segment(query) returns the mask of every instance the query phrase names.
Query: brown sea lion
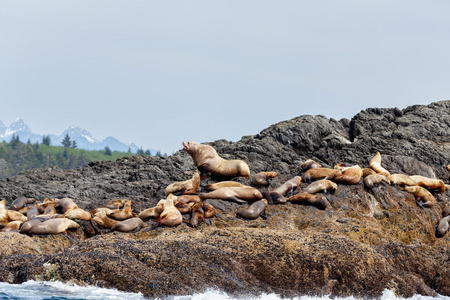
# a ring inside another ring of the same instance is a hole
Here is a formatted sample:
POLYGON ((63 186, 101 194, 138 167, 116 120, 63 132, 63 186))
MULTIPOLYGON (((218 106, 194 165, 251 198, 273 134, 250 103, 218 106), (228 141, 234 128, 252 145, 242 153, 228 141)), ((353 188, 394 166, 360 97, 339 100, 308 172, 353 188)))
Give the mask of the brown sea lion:
POLYGON ((288 198, 287 201, 297 204, 306 205, 310 205, 322 210, 324 210, 328 207, 329 203, 325 196, 321 194, 310 194, 302 192, 299 193, 294 195, 288 198))
POLYGON ((25 222, 27 219, 28 218, 21 213, 17 211, 13 210, 7 210, 8 219, 11 221, 20 221, 25 222))
POLYGON ((0 201, 0 227, 4 227, 5 226, 9 223, 9 219, 8 215, 7 210, 5 207, 5 200, 1 200, 3 201, 0 201))
POLYGON ((443 194, 445 191, 445 185, 443 181, 442 180, 429 178, 422 176, 416 175, 410 176, 410 178, 416 182, 416 185, 420 186, 425 187, 432 190, 439 189, 440 194, 443 194))
POLYGON ((431 207, 435 202, 435 197, 426 189, 420 186, 405 186, 405 191, 412 193, 415 197, 418 205, 420 206, 427 207, 431 207))
POLYGON ((390 181, 392 185, 393 184, 404 186, 415 186, 416 184, 416 182, 412 179, 411 179, 409 175, 401 174, 393 174, 389 176, 388 177, 390 181))
POLYGON ((35 219, 28 220, 22 224, 21 228, 20 229, 20 233, 24 234, 28 234, 31 228, 40 223, 44 221, 43 220, 39 218, 35 218, 35 219))
POLYGON ((133 217, 133 218, 128 219, 117 223, 110 228, 111 231, 130 232, 134 232, 138 231, 144 227, 144 223, 141 219, 137 217, 133 217))
POLYGON ((53 215, 57 214, 57 212, 54 206, 52 205, 50 205, 46 207, 45 208, 43 212, 44 215, 53 215))
POLYGON ((64 232, 69 229, 74 229, 79 227, 79 224, 72 220, 65 218, 54 218, 56 219, 51 219, 40 223, 32 227, 29 231, 30 234, 55 234, 64 232))
POLYGON ((306 171, 310 169, 317 168, 322 168, 322 166, 318 163, 311 159, 307 159, 301 166, 301 169, 304 171, 306 171))
POLYGON ((323 191, 336 190, 337 188, 337 184, 329 180, 323 179, 324 180, 319 180, 314 182, 309 185, 304 189, 303 188, 303 192, 311 194, 314 194, 318 192, 323 191))
POLYGON ((449 216, 450 214, 450 205, 447 205, 442 211, 443 218, 444 217, 449 216))
POLYGON ((174 196, 170 193, 164 203, 164 209, 160 216, 156 218, 155 222, 151 227, 144 230, 144 231, 148 231, 153 229, 161 225, 164 225, 169 227, 173 227, 178 225, 181 224, 183 219, 181 214, 178 209, 174 206, 174 196))
POLYGON ((19 197, 12 202, 9 208, 9 210, 12 210, 17 211, 25 207, 27 205, 25 204, 30 204, 36 202, 36 199, 33 198, 19 197))
POLYGON ((39 215, 40 213, 37 206, 35 205, 34 205, 28 210, 27 215, 27 219, 30 220, 35 216, 39 215))
POLYGON ((278 174, 277 172, 261 172, 256 174, 252 177, 251 182, 252 184, 258 186, 268 186, 269 184, 269 182, 267 180, 275 177, 279 175, 278 174))
POLYGON ((71 210, 67 212, 63 215, 64 217, 72 220, 77 219, 79 220, 90 221, 92 218, 90 213, 82 209, 78 208, 77 209, 71 210))
MULTIPOLYGON (((299 186, 302 180, 302 177, 298 176, 296 176, 291 179, 285 182, 284 184, 277 188, 276 188, 270 192, 273 192, 278 193, 284 196, 288 195, 288 194, 292 193, 293 190, 299 186)), ((309 169, 312 170, 317 170, 315 169, 309 169)))
POLYGON ((349 184, 351 185, 358 184, 362 177, 363 173, 361 167, 358 165, 353 165, 355 166, 341 168, 342 174, 338 176, 334 177, 333 181, 343 184, 349 184))
POLYGON ((450 227, 450 216, 446 216, 446 217, 441 218, 438 222, 435 227, 435 235, 437 238, 441 238, 445 236, 445 234, 449 231, 450 227))
POLYGON ((267 200, 271 204, 285 204, 287 201, 286 197, 281 194, 277 192, 273 192, 273 191, 271 192, 262 192, 263 198, 267 200))
POLYGON ((138 216, 142 219, 144 220, 150 218, 156 218, 160 216, 164 209, 164 204, 166 201, 166 199, 163 199, 159 201, 156 206, 149 208, 145 209, 145 210, 140 212, 138 216))
POLYGON ((47 198, 41 203, 37 203, 36 205, 40 213, 43 214, 45 210, 48 206, 54 206, 58 200, 59 199, 51 199, 47 198))
POLYGON ((57 211, 62 214, 64 214, 67 212, 78 208, 77 204, 70 198, 61 198, 63 199, 59 199, 54 206, 57 211))
POLYGON ((377 186, 383 181, 387 183, 388 184, 390 184, 390 182, 389 178, 384 175, 380 174, 373 174, 375 175, 370 175, 364 178, 364 183, 366 187, 371 189, 375 186, 377 186))
POLYGON ((267 218, 265 215, 265 210, 269 202, 265 199, 261 199, 251 204, 248 208, 244 209, 238 210, 237 215, 240 217, 244 219, 252 220, 256 219, 260 216, 265 219, 267 218))
POLYGON ((204 220, 204 216, 203 203, 199 202, 200 203, 195 203, 192 208, 192 212, 190 222, 189 220, 189 225, 195 228, 201 225, 199 224, 204 220))
POLYGON ((201 203, 199 202, 195 202, 187 203, 180 201, 179 201, 174 204, 174 205, 180 212, 182 214, 187 214, 192 212, 192 208, 195 203, 201 203))
POLYGON ((195 202, 201 202, 201 200, 199 196, 197 195, 180 195, 182 196, 177 196, 175 200, 174 201, 175 203, 178 202, 190 203, 195 202))
POLYGON ((92 219, 94 221, 99 225, 105 228, 109 229, 114 226, 114 225, 119 223, 119 221, 111 219, 112 218, 107 217, 106 212, 104 211, 99 211, 101 212, 97 212, 92 219))
POLYGON ((218 182, 213 184, 209 184, 204 186, 205 190, 212 191, 216 190, 223 187, 244 187, 246 186, 238 182, 232 181, 221 181, 223 182, 218 182))
POLYGON ((378 174, 371 168, 364 168, 362 169, 363 173, 363 176, 364 178, 370 175, 373 175, 378 174))
POLYGON ((131 204, 135 203, 131 200, 127 199, 114 199, 109 201, 103 206, 112 209, 119 209, 125 206, 126 203, 131 203, 131 204))
POLYGON ((206 193, 199 193, 200 200, 211 199, 218 199, 230 201, 234 201, 240 203, 245 203, 248 201, 256 201, 263 198, 263 197, 260 191, 254 188, 250 187, 225 187, 206 193))
POLYGON ((377 152, 375 156, 370 160, 369 165, 369 166, 379 174, 381 174, 387 176, 387 177, 390 176, 390 172, 389 172, 384 168, 381 165, 381 156, 379 152, 377 152))
POLYGON ((190 141, 182 143, 184 148, 192 158, 195 165, 201 173, 201 177, 208 177, 224 179, 227 178, 232 178, 241 176, 250 179, 250 170, 247 164, 241 160, 225 160, 219 156, 214 148, 208 145, 205 145, 190 141))
POLYGON ((166 187, 165 191, 165 196, 169 195, 171 193, 181 192, 181 194, 189 194, 196 193, 200 185, 200 176, 198 172, 195 172, 195 173, 191 179, 186 181, 178 182, 173 183, 166 187))
POLYGON ((123 209, 120 210, 109 215, 109 217, 110 217, 117 220, 125 220, 134 217, 134 214, 131 207, 132 202, 126 202, 123 208, 123 209))
POLYGON ((204 201, 203 205, 204 217, 206 218, 210 218, 214 217, 216 213, 213 205, 209 203, 205 203, 204 201))
POLYGON ((339 176, 343 173, 341 171, 337 169, 323 168, 314 168, 306 171, 303 175, 303 180, 306 182, 310 182, 313 180, 322 179, 326 179, 331 180, 337 176, 339 176))
POLYGON ((109 215, 115 212, 119 211, 119 209, 112 209, 105 207, 98 207, 100 208, 96 208, 90 211, 91 216, 92 215, 96 215, 95 214, 101 211, 103 211, 107 214, 105 215, 109 215))
POLYGON ((19 231, 20 227, 23 223, 22 221, 10 221, 9 223, 0 230, 2 232, 19 231))

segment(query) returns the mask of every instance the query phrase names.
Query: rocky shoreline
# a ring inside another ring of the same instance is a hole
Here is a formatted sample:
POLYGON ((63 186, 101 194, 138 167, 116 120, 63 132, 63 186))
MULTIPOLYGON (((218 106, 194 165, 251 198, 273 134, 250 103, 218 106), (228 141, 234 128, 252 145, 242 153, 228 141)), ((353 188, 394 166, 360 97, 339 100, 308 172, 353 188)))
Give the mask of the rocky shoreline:
MULTIPOLYGON (((246 205, 218 200, 206 200, 216 208, 216 217, 196 228, 187 226, 188 216, 180 226, 172 228, 162 227, 148 232, 99 234, 88 222, 80 222, 81 227, 74 233, 80 239, 76 245, 62 234, 43 237, 31 237, 15 233, 0 233, 0 281, 19 283, 29 280, 54 280, 116 288, 123 291, 140 292, 149 297, 190 294, 215 286, 231 294, 241 295, 273 292, 286 296, 305 294, 320 294, 323 286, 331 279, 338 280, 331 295, 348 296, 380 296, 386 287, 403 296, 440 294, 450 296, 450 234, 436 239, 434 228, 445 205, 450 205, 450 191, 436 196, 437 203, 430 208, 419 207, 412 195, 399 186, 383 184, 369 191, 361 181, 358 185, 339 185, 337 191, 329 197, 330 206, 325 210, 295 204, 269 205, 266 211, 268 219, 244 220, 236 217, 236 211, 246 205)), ((334 120, 321 116, 303 116, 275 124, 253 136, 246 136, 236 143, 221 140, 210 143, 223 158, 241 159, 247 162, 253 174, 263 171, 275 171, 279 173, 263 191, 276 187, 299 173, 301 164, 309 157, 330 168, 338 163, 358 164, 365 168, 377 150, 383 155, 383 166, 392 173, 416 174, 448 181, 449 173, 444 167, 450 163, 450 101, 441 101, 426 106, 416 105, 403 110, 372 108, 362 111, 351 119, 334 120)), ((190 179, 196 169, 190 156, 181 150, 167 158, 134 156, 111 162, 94 162, 82 169, 66 170, 55 168, 31 170, 0 182, 0 198, 9 203, 21 196, 39 199, 68 197, 74 199, 80 207, 89 210, 112 199, 125 198, 134 200, 133 210, 137 213, 154 205, 164 197, 164 188, 174 182, 190 179)), ((240 178, 240 182, 249 184, 248 180, 240 178)), ((202 186, 213 181, 204 180, 202 186)))

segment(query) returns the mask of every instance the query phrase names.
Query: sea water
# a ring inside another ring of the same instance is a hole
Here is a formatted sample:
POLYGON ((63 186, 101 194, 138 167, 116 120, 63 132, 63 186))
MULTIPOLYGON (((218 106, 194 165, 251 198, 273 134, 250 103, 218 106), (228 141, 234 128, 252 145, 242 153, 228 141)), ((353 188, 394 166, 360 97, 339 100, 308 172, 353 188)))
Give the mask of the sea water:
MULTIPOLYGON (((131 293, 123 292, 113 289, 109 289, 94 287, 85 287, 57 282, 43 282, 30 281, 20 284, 11 284, 0 282, 0 300, 67 300, 83 300, 94 299, 117 300, 143 300, 152 298, 146 298, 140 293, 131 293)), ((187 296, 169 296, 161 300, 205 300, 209 299, 220 300, 277 300, 286 299, 274 294, 264 294, 257 297, 246 297, 238 298, 232 297, 221 291, 210 289, 205 292, 187 296)), ((435 297, 429 297, 417 295, 406 299, 411 300, 450 300, 450 297, 441 296, 435 297)), ((399 300, 404 298, 398 298, 391 290, 385 290, 381 297, 381 300, 399 300)), ((321 297, 299 296, 289 299, 296 300, 331 300, 327 297, 321 297)), ((345 298, 332 298, 335 300, 359 300, 353 297, 345 298)))

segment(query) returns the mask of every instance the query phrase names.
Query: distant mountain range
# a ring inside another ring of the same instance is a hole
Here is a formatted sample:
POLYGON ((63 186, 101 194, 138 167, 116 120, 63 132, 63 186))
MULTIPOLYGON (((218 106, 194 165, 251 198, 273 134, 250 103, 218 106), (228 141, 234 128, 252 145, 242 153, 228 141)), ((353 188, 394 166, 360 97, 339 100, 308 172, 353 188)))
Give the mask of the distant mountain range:
MULTIPOLYGON (((62 141, 67 133, 70 137, 71 141, 76 141, 78 148, 89 150, 103 150, 107 146, 113 151, 127 152, 129 149, 133 153, 137 153, 138 146, 132 142, 126 143, 121 142, 115 138, 110 136, 107 137, 103 140, 99 140, 95 138, 86 130, 75 126, 71 126, 60 135, 47 134, 50 138, 52 146, 62 146, 62 141)), ((14 135, 19 137, 20 141, 25 143, 29 140, 33 143, 42 143, 43 135, 33 133, 29 127, 22 119, 18 118, 9 126, 5 126, 1 120, 0 123, 0 141, 5 141, 9 142, 14 135)), ((152 155, 155 155, 156 151, 152 149, 149 149, 152 155)))

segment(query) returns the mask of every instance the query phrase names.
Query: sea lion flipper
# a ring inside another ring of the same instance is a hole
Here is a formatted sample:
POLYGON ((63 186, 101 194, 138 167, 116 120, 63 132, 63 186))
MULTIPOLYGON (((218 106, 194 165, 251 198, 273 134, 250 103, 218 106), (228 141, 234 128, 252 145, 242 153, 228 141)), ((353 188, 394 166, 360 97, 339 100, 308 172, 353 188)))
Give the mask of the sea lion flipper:
POLYGON ((73 237, 69 232, 65 231, 61 232, 70 240, 76 245, 77 243, 78 245, 78 240, 73 237))
POLYGON ((266 220, 268 219, 267 215, 265 213, 265 208, 260 214, 261 218, 262 218, 266 220))
POLYGON ((154 222, 152 225, 144 230, 143 231, 143 232, 147 232, 152 230, 156 228, 162 224, 159 222, 154 222))
POLYGON ((236 203, 242 204, 246 204, 247 202, 248 201, 243 200, 240 198, 236 196, 231 196, 233 197, 229 197, 228 200, 238 202, 236 203))

